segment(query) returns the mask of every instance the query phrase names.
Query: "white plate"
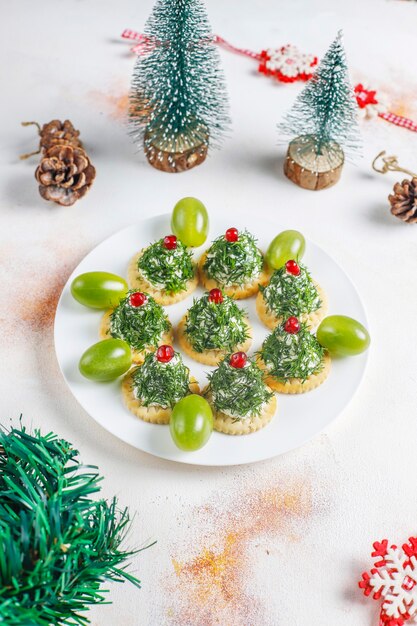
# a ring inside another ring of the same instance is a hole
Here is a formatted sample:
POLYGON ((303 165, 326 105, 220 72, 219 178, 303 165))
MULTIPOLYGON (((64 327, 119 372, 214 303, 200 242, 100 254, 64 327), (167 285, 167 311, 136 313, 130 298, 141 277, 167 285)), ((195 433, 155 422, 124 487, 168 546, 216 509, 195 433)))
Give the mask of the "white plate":
MULTIPOLYGON (((74 277, 84 272, 101 270, 126 277, 127 263, 136 251, 170 232, 170 219, 168 214, 144 220, 117 233, 102 242, 85 257, 74 271, 64 288, 58 305, 55 322, 55 344, 58 361, 65 379, 74 396, 92 418, 117 437, 141 450, 159 457, 185 463, 216 466, 250 463, 270 458, 300 446, 321 431, 335 419, 347 405, 356 391, 364 374, 367 358, 366 354, 351 358, 333 360, 331 374, 322 386, 308 393, 296 396, 278 395, 278 412, 267 427, 253 434, 242 436, 229 436, 214 432, 207 445, 197 452, 187 453, 178 450, 172 441, 168 426, 148 424, 133 416, 123 405, 120 390, 120 381, 108 383, 94 383, 82 377, 78 370, 79 357, 87 348, 98 340, 98 329, 102 312, 83 307, 71 297, 70 284, 74 277)), ((303 260, 328 294, 329 312, 352 316, 366 325, 366 315, 358 293, 347 275, 331 257, 311 241, 307 241, 306 252, 303 260)), ((247 228, 258 238, 261 249, 266 250, 269 242, 280 229, 274 224, 252 218, 245 218, 239 223, 232 223, 238 228, 247 228)), ((267 333, 255 314, 255 298, 239 302, 249 313, 254 332, 252 351, 258 349, 267 333)), ((191 296, 184 301, 166 308, 174 327, 193 301, 191 296)), ((213 368, 195 362, 184 355, 184 361, 202 386, 205 382, 205 373, 213 368)), ((212 219, 207 244, 231 225, 226 219, 212 219)), ((203 291, 199 287, 193 296, 199 295, 203 291)), ((196 257, 203 251, 204 246, 196 251, 196 257)))

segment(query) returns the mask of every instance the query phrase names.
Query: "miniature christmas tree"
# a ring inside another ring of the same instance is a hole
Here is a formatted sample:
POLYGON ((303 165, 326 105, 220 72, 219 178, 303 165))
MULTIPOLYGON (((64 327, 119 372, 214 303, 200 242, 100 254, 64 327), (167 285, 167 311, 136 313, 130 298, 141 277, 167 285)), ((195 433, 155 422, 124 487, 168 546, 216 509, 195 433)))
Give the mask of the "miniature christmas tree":
POLYGON ((228 107, 224 81, 219 65, 219 58, 204 6, 200 0, 158 0, 145 27, 145 46, 135 65, 131 93, 130 122, 131 134, 136 142, 144 143, 145 153, 150 163, 158 169, 170 172, 184 171, 204 161, 209 147, 217 146, 228 123, 228 107))
POLYGON ((128 509, 119 511, 115 497, 109 501, 93 498, 100 489, 101 478, 94 466, 82 466, 78 460, 78 452, 66 441, 51 433, 42 436, 37 430, 32 436, 23 428, 12 428, 9 432, 0 427, 0 623, 16 626, 60 626, 65 624, 82 625, 90 623, 85 613, 91 605, 106 601, 106 590, 101 586, 108 581, 122 582, 129 581, 139 587, 139 580, 127 571, 127 561, 139 550, 125 551, 121 545, 130 526, 128 509))
POLYGON ((346 57, 342 41, 342 35, 340 31, 321 62, 316 72, 296 100, 292 108, 279 126, 281 134, 297 138, 290 143, 284 169, 286 175, 294 182, 305 188, 312 189, 321 189, 332 185, 339 179, 345 155, 352 155, 360 146, 360 136, 357 120, 357 105, 353 90, 349 81, 346 57))

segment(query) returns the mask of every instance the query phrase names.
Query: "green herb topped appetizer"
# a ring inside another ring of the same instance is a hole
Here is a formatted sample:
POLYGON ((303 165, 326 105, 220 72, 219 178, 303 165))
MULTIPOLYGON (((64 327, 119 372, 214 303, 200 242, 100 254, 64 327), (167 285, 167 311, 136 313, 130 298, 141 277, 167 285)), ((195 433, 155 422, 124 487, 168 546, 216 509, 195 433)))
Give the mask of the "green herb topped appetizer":
POLYGON ((248 358, 244 352, 237 352, 226 357, 215 371, 209 375, 209 384, 203 394, 212 406, 214 421, 214 429, 223 433, 233 435, 247 434, 263 428, 272 418, 276 410, 276 399, 272 391, 265 383, 264 374, 255 361, 248 358))
POLYGON ((225 234, 215 239, 210 247, 202 256, 199 263, 200 278, 203 285, 206 289, 219 288, 223 289, 224 293, 237 299, 247 298, 258 292, 260 284, 266 284, 268 280, 268 275, 263 256, 256 244, 255 239, 247 230, 240 232, 235 228, 229 228, 225 234))
POLYGON ((184 365, 181 355, 169 345, 163 345, 158 347, 155 353, 148 353, 142 365, 131 370, 125 377, 122 384, 122 392, 125 404, 130 411, 138 417, 147 422, 158 424, 168 424, 170 420, 172 409, 179 400, 188 395, 199 393, 199 386, 195 379, 190 376, 189 369, 184 365))
POLYGON ((315 388, 324 382, 330 371, 330 358, 326 351, 319 343, 314 335, 309 331, 306 323, 301 322, 295 317, 290 317, 283 323, 279 324, 265 340, 258 354, 259 364, 267 373, 266 382, 274 390, 282 393, 291 394, 303 393, 315 388))
POLYGON ((180 240, 175 235, 169 235, 152 244, 135 255, 129 264, 128 273, 128 281, 131 288, 136 290, 149 292, 159 304, 166 305, 173 304, 185 298, 194 291, 198 283, 198 279, 195 266, 193 262, 192 255, 180 240))
POLYGON ((132 350, 132 359, 134 363, 142 363, 146 354, 155 350, 160 344, 169 344, 173 343, 172 327, 164 310, 150 295, 142 292, 129 291, 127 295, 115 308, 108 311, 103 315, 99 333, 101 339, 106 339, 110 337, 122 339, 128 343, 132 350))
POLYGON ((199 362, 211 365, 217 365, 219 361, 233 350, 240 350, 247 351, 251 344, 251 328, 246 314, 231 297, 224 295, 220 289, 215 288, 204 294, 200 299, 196 300, 181 320, 178 327, 178 339, 180 347, 192 358, 199 362))
POLYGON ((261 286, 256 302, 257 312, 261 320, 268 328, 272 329, 278 324, 290 317, 295 316, 301 320, 307 322, 313 328, 317 326, 326 313, 327 307, 327 300, 324 292, 320 286, 313 281, 307 268, 303 265, 293 260, 288 260, 285 265, 274 272, 267 286, 261 286))

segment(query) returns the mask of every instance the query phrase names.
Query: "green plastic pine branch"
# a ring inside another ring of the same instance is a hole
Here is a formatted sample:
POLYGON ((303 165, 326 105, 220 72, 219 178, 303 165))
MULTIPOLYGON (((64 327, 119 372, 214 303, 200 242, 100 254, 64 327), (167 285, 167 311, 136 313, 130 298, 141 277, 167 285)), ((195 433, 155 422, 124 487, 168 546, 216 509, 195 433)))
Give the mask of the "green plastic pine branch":
POLYGON ((306 143, 313 144, 317 155, 322 154, 323 147, 329 148, 332 143, 338 143, 347 156, 352 156, 361 149, 361 140, 357 117, 357 104, 349 78, 345 52, 342 41, 342 32, 340 31, 323 58, 311 80, 307 84, 296 100, 291 110, 287 113, 282 122, 278 127, 280 133, 288 137, 308 136, 312 141, 306 143))
POLYGON ((218 145, 229 123, 227 94, 223 74, 220 68, 218 51, 216 47, 203 3, 199 0, 157 0, 152 13, 145 26, 147 41, 144 52, 139 55, 134 70, 131 89, 130 116, 130 131, 134 141, 141 145, 144 140, 147 145, 173 153, 181 153, 196 146, 209 143, 211 147, 218 145))
POLYGON ((0 623, 9 626, 58 626, 90 623, 85 613, 91 605, 104 602, 107 590, 101 586, 108 581, 130 582, 139 587, 139 580, 127 572, 127 561, 140 550, 124 551, 121 546, 130 525, 128 509, 118 510, 116 498, 109 501, 92 498, 100 489, 101 478, 95 466, 84 466, 79 464, 77 451, 72 448, 71 444, 51 433, 43 435, 37 430, 32 436, 22 427, 7 431, 0 427, 0 623))

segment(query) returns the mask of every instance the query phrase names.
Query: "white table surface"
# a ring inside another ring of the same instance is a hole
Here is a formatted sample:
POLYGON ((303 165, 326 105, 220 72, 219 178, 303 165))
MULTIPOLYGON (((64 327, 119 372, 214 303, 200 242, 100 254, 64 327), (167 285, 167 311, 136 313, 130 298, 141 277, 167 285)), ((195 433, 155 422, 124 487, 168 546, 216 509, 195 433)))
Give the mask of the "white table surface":
MULTIPOLYGON (((139 555, 133 566, 143 583, 140 592, 127 584, 111 586, 112 605, 90 610, 93 626, 199 626, 376 625, 378 604, 363 599, 355 583, 369 565, 372 541, 386 537, 400 543, 417 531, 416 390, 417 226, 408 226, 390 216, 386 197, 400 174, 377 175, 369 163, 382 148, 398 156, 403 164, 417 171, 417 135, 381 121, 363 123, 365 157, 357 167, 346 165, 341 182, 330 190, 314 193, 299 189, 284 178, 281 168, 285 146, 277 145, 276 124, 301 87, 279 85, 257 74, 255 61, 221 52, 230 94, 233 132, 221 152, 213 153, 205 164, 183 175, 168 175, 152 169, 126 136, 121 113, 133 64, 128 44, 118 39, 124 27, 140 30, 152 6, 151 1, 69 0, 65 2, 19 0, 1 5, 2 100, 1 129, 1 345, 0 376, 3 423, 16 422, 22 412, 26 424, 57 432, 77 445, 85 462, 98 464, 105 477, 103 495, 117 494, 121 503, 136 511, 130 542, 137 545, 157 538, 157 545, 139 555), (59 372, 54 353, 52 328, 54 309, 62 286, 79 260, 104 237, 144 216, 167 212, 184 194, 201 197, 210 212, 228 212, 231 225, 241 210, 276 220, 276 229, 297 228, 328 251, 352 276, 367 306, 373 343, 366 379, 351 405, 331 427, 302 448, 262 464, 221 469, 175 465, 139 452, 105 432, 75 403, 59 372), (97 178, 88 196, 70 209, 46 203, 39 197, 33 175, 38 157, 21 163, 17 156, 36 147, 36 131, 19 125, 24 120, 48 121, 54 118, 70 118, 80 132, 97 170, 97 178)), ((259 2, 210 0, 209 12, 214 31, 236 44, 256 50, 290 42, 321 56, 341 26, 343 30, 354 81, 363 80, 385 93, 395 109, 417 119, 417 83, 415 75, 417 3, 397 0, 357 2, 263 0, 259 2)))

